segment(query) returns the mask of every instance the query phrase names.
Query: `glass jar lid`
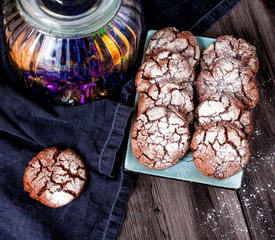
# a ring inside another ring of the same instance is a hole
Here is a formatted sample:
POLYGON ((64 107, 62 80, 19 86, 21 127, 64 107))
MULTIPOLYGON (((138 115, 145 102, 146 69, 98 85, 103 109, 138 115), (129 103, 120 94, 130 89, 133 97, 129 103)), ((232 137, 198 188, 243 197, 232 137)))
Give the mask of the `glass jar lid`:
POLYGON ((78 38, 86 36, 97 31, 107 24, 116 14, 120 7, 122 0, 17 0, 17 4, 23 17, 37 30, 46 34, 62 38, 78 38))
POLYGON ((87 11, 93 7, 101 2, 101 0, 40 0, 41 4, 44 4, 45 11, 48 11, 50 15, 51 13, 51 12, 62 15, 73 16, 81 14, 87 11))

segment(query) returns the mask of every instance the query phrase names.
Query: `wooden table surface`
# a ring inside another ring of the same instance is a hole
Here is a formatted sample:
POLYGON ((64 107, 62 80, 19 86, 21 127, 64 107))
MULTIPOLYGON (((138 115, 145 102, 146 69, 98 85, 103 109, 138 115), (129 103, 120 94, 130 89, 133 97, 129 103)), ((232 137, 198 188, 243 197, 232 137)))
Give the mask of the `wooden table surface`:
POLYGON ((257 48, 260 65, 257 81, 259 86, 261 99, 257 106, 253 111, 254 133, 250 141, 251 154, 252 156, 245 172, 242 188, 237 191, 229 190, 174 180, 164 179, 140 174, 135 176, 136 180, 136 186, 128 202, 126 215, 119 240, 155 240, 170 239, 174 240, 215 239, 275 239, 275 214, 274 210, 275 200, 275 168, 274 164, 275 152, 275 83, 274 75, 275 71, 275 8, 267 8, 263 0, 243 0, 229 13, 202 35, 212 37, 228 34, 242 37, 254 44, 257 48))

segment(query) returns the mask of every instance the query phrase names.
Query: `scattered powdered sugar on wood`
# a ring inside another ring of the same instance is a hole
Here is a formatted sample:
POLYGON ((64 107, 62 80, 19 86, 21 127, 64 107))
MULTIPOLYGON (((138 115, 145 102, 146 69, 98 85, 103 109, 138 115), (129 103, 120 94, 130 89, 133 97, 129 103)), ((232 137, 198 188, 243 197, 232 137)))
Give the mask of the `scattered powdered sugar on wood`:
POLYGON ((254 133, 256 136, 260 136, 261 135, 261 131, 257 129, 256 130, 255 128, 254 133))
POLYGON ((268 225, 268 222, 272 222, 272 219, 268 219, 273 215, 273 210, 271 206, 269 201, 275 201, 275 189, 271 179, 270 178, 270 182, 266 183, 265 186, 253 186, 253 187, 249 184, 243 184, 242 188, 237 192, 241 199, 242 206, 237 202, 235 198, 230 199, 226 193, 225 195, 225 191, 221 191, 217 194, 214 207, 202 212, 197 208, 194 209, 203 217, 203 221, 200 223, 201 231, 206 233, 211 229, 213 233, 217 232, 224 239, 236 239, 236 236, 243 232, 248 232, 246 224, 239 223, 239 227, 234 226, 234 228, 229 226, 232 226, 232 221, 237 221, 243 213, 242 212, 246 213, 245 209, 251 209, 248 214, 253 214, 253 216, 249 216, 257 223, 253 227, 258 227, 257 232, 259 237, 262 236, 268 236, 272 239, 275 239, 275 230, 272 226, 268 225), (227 230, 224 232, 219 232, 224 228, 220 226, 221 222, 223 225, 225 221, 228 226, 227 230), (266 194, 270 195, 270 198, 263 198, 263 195, 268 195, 266 194))
MULTIPOLYGON (((268 154, 263 150, 257 150, 251 154, 250 160, 246 168, 246 171, 249 172, 257 172, 258 168, 262 169, 263 168, 271 169, 274 166, 275 152, 272 152, 268 154)), ((273 147, 275 147, 274 145, 273 147)))
POLYGON ((250 185, 244 184, 241 190, 239 190, 239 194, 245 209, 252 209, 248 212, 253 216, 250 216, 257 224, 254 225, 255 231, 257 231, 259 238, 261 235, 265 236, 267 235, 271 237, 270 239, 275 239, 275 229, 268 226, 268 222, 272 222, 272 219, 268 219, 273 215, 274 216, 272 207, 270 205, 270 201, 273 202, 275 201, 275 193, 274 184, 272 184, 272 180, 270 178, 270 183, 265 184, 265 186, 255 186, 251 187, 250 185), (271 197, 264 197, 264 195, 268 195, 271 197), (268 227, 262 227, 266 225, 268 227))
MULTIPOLYGON (((239 222, 239 227, 234 226, 234 228, 229 226, 233 226, 232 225, 232 219, 238 219, 240 214, 242 210, 240 205, 236 203, 236 199, 234 198, 230 199, 226 199, 227 195, 226 196, 222 190, 216 198, 218 201, 218 205, 215 205, 215 208, 211 208, 206 211, 200 212, 198 208, 195 210, 200 213, 204 220, 200 224, 201 231, 205 233, 209 232, 209 226, 214 234, 216 232, 224 239, 236 239, 236 235, 244 232, 248 232, 246 225, 239 222), (221 222, 225 222, 228 226, 226 230, 221 226, 221 222), (221 233, 221 228, 223 230, 221 233), (234 208, 234 211, 231 210, 234 208)), ((212 236, 208 236, 208 238, 212 236)))

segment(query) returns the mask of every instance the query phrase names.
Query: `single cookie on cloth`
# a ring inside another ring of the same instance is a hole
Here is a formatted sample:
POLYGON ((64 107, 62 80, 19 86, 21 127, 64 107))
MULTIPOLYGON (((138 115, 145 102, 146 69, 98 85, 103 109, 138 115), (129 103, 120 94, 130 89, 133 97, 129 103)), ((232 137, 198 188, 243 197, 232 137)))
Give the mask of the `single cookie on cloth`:
POLYGON ((244 109, 244 106, 237 100, 233 100, 226 96, 222 96, 219 100, 205 100, 199 104, 199 105, 196 109, 195 117, 196 115, 195 125, 196 129, 206 124, 213 122, 218 122, 220 121, 229 122, 233 124, 243 131, 249 139, 253 131, 252 116, 251 111, 244 109))
POLYGON ((241 170, 248 163, 250 156, 250 151, 248 141, 244 133, 238 128, 232 124, 227 122, 216 122, 205 125, 194 133, 191 143, 191 148, 194 152, 192 154, 194 163, 199 170, 201 172, 205 175, 214 178, 220 179, 224 179, 232 176, 241 170))
POLYGON ((190 125, 193 121, 194 115, 194 110, 193 95, 188 91, 180 84, 175 83, 171 82, 161 82, 159 85, 153 84, 149 87, 147 94, 141 94, 138 106, 138 115, 144 113, 148 108, 152 108, 155 106, 164 106, 170 109, 172 108, 177 110, 179 112, 185 114, 187 120, 190 125))
POLYGON ((212 70, 213 64, 217 59, 222 58, 234 58, 240 60, 245 66, 249 66, 255 77, 258 71, 259 65, 258 59, 255 57, 256 51, 251 44, 244 40, 240 38, 235 38, 230 35, 226 35, 217 38, 216 42, 211 44, 203 51, 200 64, 202 70, 212 70))
POLYGON ((186 88, 191 89, 192 92, 194 82, 195 74, 194 69, 190 65, 184 56, 180 53, 174 53, 167 51, 162 51, 151 57, 146 59, 139 69, 139 70, 136 76, 135 82, 136 88, 138 92, 143 93, 147 91, 151 84, 157 84, 161 82, 170 81, 182 84, 186 88))
POLYGON ((55 147, 50 147, 38 153, 29 163, 27 168, 26 168, 23 180, 25 191, 29 192, 31 198, 39 201, 45 205, 50 207, 57 208, 61 207, 76 199, 82 191, 86 181, 87 175, 85 166, 81 158, 71 149, 59 150, 55 147))
POLYGON ((171 52, 179 52, 183 54, 194 69, 199 64, 200 56, 200 48, 197 41, 195 37, 191 32, 187 31, 180 32, 176 28, 172 27, 168 27, 160 30, 155 33, 152 37, 148 45, 146 52, 146 57, 151 56, 162 50, 167 50, 171 52))
POLYGON ((131 141, 132 152, 137 160, 147 167, 154 169, 163 169, 171 167, 184 157, 189 148, 189 140, 190 138, 189 127, 184 115, 172 110, 169 110, 164 107, 152 107, 154 108, 148 109, 137 117, 132 130, 131 141))
POLYGON ((196 81, 196 90, 199 102, 209 99, 219 99, 224 95, 228 95, 233 99, 237 99, 241 101, 244 106, 249 109, 253 109, 256 105, 259 100, 259 91, 254 75, 250 69, 250 68, 243 65, 242 62, 236 59, 224 59, 220 58, 213 65, 212 71, 202 71, 199 75, 196 81))

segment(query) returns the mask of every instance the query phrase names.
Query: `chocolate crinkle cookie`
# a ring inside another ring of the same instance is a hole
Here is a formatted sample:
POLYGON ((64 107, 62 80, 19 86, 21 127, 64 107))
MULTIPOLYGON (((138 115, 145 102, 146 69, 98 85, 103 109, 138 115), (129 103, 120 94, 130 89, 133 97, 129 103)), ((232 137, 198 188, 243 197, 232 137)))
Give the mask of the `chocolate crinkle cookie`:
POLYGON ((194 70, 190 65, 184 56, 180 53, 174 53, 167 51, 162 51, 149 58, 147 58, 141 66, 137 74, 135 82, 136 88, 138 92, 143 93, 147 91, 151 84, 157 84, 161 82, 169 81, 173 81, 173 82, 182 84, 185 88, 192 89, 194 82, 195 74, 194 70))
POLYGON ((219 122, 215 123, 212 123, 205 125, 194 133, 191 144, 191 148, 195 151, 192 154, 194 162, 196 166, 204 175, 219 179, 223 179, 232 176, 241 170, 249 162, 250 154, 249 145, 244 133, 238 128, 231 123, 223 122, 219 122))
POLYGON ((39 201, 45 205, 50 207, 57 208, 64 206, 79 196, 83 189, 86 181, 87 176, 86 169, 82 160, 73 150, 69 149, 63 150, 59 150, 55 147, 50 147, 38 153, 29 163, 27 168, 26 168, 23 180, 25 191, 29 192, 31 198, 39 201))
POLYGON ((190 136, 188 124, 184 116, 176 111, 168 110, 164 107, 154 107, 147 110, 138 116, 133 126, 131 144, 133 153, 137 160, 149 168, 158 169, 164 169, 170 167, 178 162, 185 155, 189 148, 189 140, 190 136))
POLYGON ((197 129, 206 124, 213 122, 218 122, 220 121, 229 122, 233 124, 240 129, 246 134, 247 138, 250 138, 253 130, 252 120, 252 116, 251 111, 245 109, 243 105, 237 100, 232 100, 226 96, 222 96, 219 100, 205 100, 199 104, 196 110, 195 117, 196 115, 195 127, 197 129))
POLYGON ((200 56, 200 48, 196 39, 194 35, 190 32, 186 31, 180 32, 176 28, 172 27, 168 27, 160 30, 155 33, 152 37, 148 45, 146 52, 146 56, 152 56, 158 52, 163 50, 167 50, 171 52, 179 52, 183 54, 194 69, 199 64, 200 56))
POLYGON ((259 64, 258 59, 255 57, 256 51, 251 44, 244 40, 240 38, 235 38, 231 35, 227 35, 223 36, 217 38, 216 42, 211 44, 203 51, 200 64, 202 70, 211 70, 215 61, 220 58, 234 58, 240 60, 245 66, 249 66, 254 76, 258 73, 259 64))
POLYGON ((194 112, 193 94, 188 91, 180 84, 175 83, 171 82, 163 82, 157 85, 153 83, 149 88, 147 94, 141 94, 138 107, 138 114, 144 113, 148 108, 152 108, 155 106, 164 106, 169 109, 173 108, 179 112, 185 114, 187 120, 190 125, 193 122, 194 112))
POLYGON ((210 71, 206 70, 201 72, 198 77, 196 83, 196 89, 198 97, 199 102, 209 99, 218 99, 224 95, 227 95, 234 99, 240 100, 245 107, 249 109, 253 109, 256 105, 259 99, 259 90, 253 74, 249 67, 244 66, 239 60, 235 59, 227 59, 221 58, 216 61, 213 65, 213 69, 210 71))

